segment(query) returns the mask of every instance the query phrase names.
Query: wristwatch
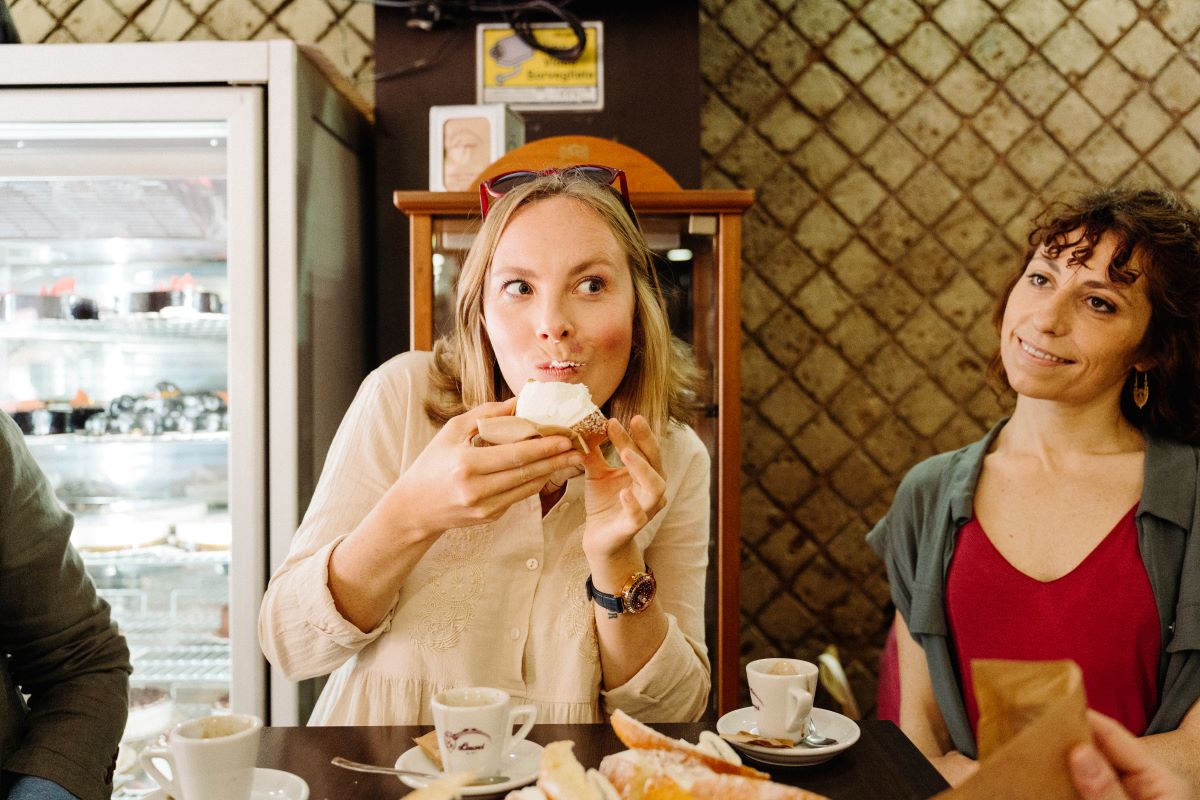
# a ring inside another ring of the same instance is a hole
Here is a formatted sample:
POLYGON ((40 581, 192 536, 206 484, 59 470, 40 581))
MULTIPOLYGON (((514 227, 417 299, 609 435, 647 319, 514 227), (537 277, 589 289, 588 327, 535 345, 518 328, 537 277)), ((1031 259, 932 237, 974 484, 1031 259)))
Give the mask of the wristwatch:
POLYGON ((610 595, 596 589, 590 575, 586 580, 586 589, 589 597, 602 608, 612 613, 617 614, 625 612, 635 614, 645 610, 653 600, 657 589, 656 578, 647 566, 645 571, 632 574, 625 583, 619 595, 610 595))

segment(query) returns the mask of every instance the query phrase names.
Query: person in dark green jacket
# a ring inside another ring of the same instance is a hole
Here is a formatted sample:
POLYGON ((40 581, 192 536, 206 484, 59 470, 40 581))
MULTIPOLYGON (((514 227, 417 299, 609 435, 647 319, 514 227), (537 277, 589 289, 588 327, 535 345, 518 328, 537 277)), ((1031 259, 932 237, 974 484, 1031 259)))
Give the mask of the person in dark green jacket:
POLYGON ((117 750, 128 712, 130 657, 126 642, 111 619, 109 605, 99 598, 78 554, 69 542, 73 522, 27 449, 20 430, 7 414, 0 413, 0 651, 0 797, 12 800, 107 800, 111 795, 117 750))

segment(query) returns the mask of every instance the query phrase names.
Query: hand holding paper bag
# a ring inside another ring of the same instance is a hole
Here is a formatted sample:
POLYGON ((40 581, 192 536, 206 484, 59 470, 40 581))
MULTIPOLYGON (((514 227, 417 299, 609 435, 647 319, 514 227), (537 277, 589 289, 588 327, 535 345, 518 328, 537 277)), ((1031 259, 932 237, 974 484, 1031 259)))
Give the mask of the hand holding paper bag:
POLYGON ((1070 753, 1070 767, 1074 784, 1083 800, 1188 800, 1191 795, 1184 781, 1161 762, 1153 757, 1147 748, 1116 721, 1092 710, 1087 713, 1095 743, 1079 745, 1070 753))
POLYGON ((1080 668, 1071 660, 1037 662, 998 660, 973 660, 971 664, 979 712, 977 739, 980 756, 979 768, 960 785, 937 795, 934 800, 987 800, 994 797, 1009 800, 1189 800, 1190 794, 1182 779, 1151 755, 1148 749, 1117 722, 1087 708, 1080 668))
POLYGON ((1002 797, 1008 800, 1074 800, 1079 797, 1073 785, 1068 767, 1068 757, 1074 747, 1091 739, 1086 719, 1086 702, 1080 668, 1072 661, 1033 662, 998 660, 974 660, 971 665, 979 710, 978 739, 981 767, 961 785, 937 795, 937 800, 985 800, 1002 797))

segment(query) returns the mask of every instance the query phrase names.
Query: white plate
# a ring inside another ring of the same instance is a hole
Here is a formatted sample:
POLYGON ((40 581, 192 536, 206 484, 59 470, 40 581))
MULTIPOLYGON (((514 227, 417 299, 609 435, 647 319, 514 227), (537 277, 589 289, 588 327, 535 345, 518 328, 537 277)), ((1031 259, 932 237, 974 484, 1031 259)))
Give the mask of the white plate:
MULTIPOLYGON (((527 740, 522 740, 511 753, 502 759, 501 774, 509 776, 511 780, 496 784, 464 787, 458 791, 463 796, 477 796, 501 794, 531 783, 537 778, 543 746, 527 740)), ((419 747, 414 746, 401 755, 395 764, 395 768, 430 773, 439 773, 438 768, 419 747)), ((412 788, 422 788, 428 784, 426 780, 409 776, 399 776, 399 780, 412 788)))
MULTIPOLYGON (((309 800, 309 787, 303 779, 292 773, 280 770, 256 767, 251 796, 251 800, 309 800)), ((168 795, 160 788, 147 795, 143 800, 168 800, 168 795)))
MULTIPOLYGON (((836 744, 823 747, 807 747, 775 748, 727 740, 729 744, 752 759, 768 764, 779 766, 807 766, 822 763, 853 745, 860 738, 860 729, 854 721, 843 715, 827 709, 813 708, 812 713, 813 721, 820 735, 838 740, 836 744)), ((746 707, 725 714, 717 721, 717 733, 725 737, 745 730, 757 736, 756 713, 754 707, 746 707)))

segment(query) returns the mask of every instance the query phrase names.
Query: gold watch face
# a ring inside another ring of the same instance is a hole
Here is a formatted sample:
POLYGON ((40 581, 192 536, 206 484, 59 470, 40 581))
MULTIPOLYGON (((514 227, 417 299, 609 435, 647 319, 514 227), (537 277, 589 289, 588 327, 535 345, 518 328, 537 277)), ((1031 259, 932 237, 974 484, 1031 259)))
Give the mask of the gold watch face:
POLYGON ((644 610, 652 601, 656 593, 656 581, 652 574, 644 573, 638 573, 632 577, 623 594, 625 610, 630 613, 638 613, 644 610))

